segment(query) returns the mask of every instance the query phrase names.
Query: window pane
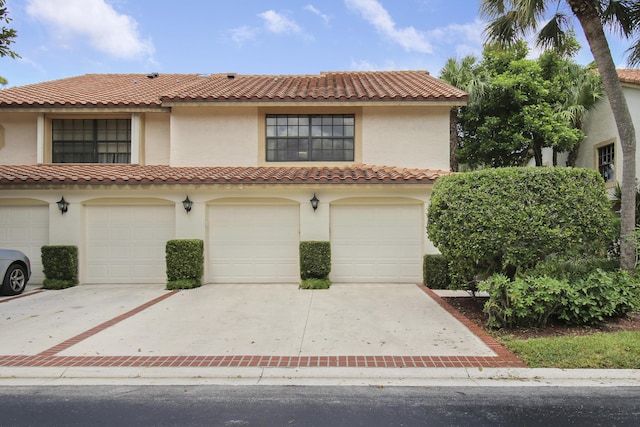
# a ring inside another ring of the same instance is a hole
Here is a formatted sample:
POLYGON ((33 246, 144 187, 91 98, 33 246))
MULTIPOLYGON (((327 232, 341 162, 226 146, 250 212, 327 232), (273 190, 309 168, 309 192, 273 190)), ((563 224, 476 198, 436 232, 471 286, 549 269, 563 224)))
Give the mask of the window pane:
POLYGON ((268 115, 265 122, 266 136, 266 161, 353 161, 354 156, 353 152, 354 120, 353 115, 268 115))

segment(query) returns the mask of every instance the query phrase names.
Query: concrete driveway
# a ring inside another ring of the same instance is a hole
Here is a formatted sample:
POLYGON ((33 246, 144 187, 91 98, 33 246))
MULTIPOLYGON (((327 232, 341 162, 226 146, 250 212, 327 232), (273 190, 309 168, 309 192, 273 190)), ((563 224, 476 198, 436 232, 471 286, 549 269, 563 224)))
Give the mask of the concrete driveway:
POLYGON ((34 291, 32 287, 22 297, 0 298, 0 366, 228 366, 411 367, 523 366, 520 362, 478 328, 459 318, 431 291, 421 286, 409 284, 335 284, 328 290, 299 290, 296 285, 252 284, 207 285, 193 290, 167 291, 159 285, 83 285, 60 291, 34 291))

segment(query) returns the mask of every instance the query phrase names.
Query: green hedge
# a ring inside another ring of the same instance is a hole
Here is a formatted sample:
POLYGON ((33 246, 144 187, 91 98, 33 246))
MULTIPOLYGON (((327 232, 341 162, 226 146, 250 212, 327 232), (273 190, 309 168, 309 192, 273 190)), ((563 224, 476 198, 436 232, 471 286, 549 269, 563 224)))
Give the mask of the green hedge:
POLYGON ((450 283, 448 261, 442 254, 429 254, 424 255, 423 266, 423 283, 428 287, 432 289, 447 289, 450 287, 450 283))
POLYGON ((327 279, 331 270, 331 251, 330 242, 326 241, 301 241, 299 247, 300 269, 300 276, 302 280, 311 279, 327 279))
POLYGON ((179 239, 168 241, 166 245, 166 261, 167 289, 187 289, 201 286, 201 281, 204 270, 204 244, 202 240, 196 239, 179 239))
POLYGON ((576 168, 530 168, 489 169, 440 177, 435 183, 428 212, 427 230, 430 239, 448 260, 452 281, 465 284, 472 290, 478 282, 496 273, 504 274, 512 280, 518 270, 530 268, 550 256, 579 256, 591 254, 604 254, 613 236, 613 218, 603 180, 596 171, 576 168))
POLYGON ((48 289, 62 289, 74 286, 78 284, 78 250, 77 246, 41 246, 41 256, 45 278, 43 282, 43 288, 48 289))
POLYGON ((606 271, 597 269, 587 274, 569 275, 564 278, 558 278, 546 276, 524 276, 511 280, 502 274, 496 274, 478 286, 479 290, 488 292, 489 298, 483 310, 488 314, 488 326, 496 328, 523 326, 544 327, 550 320, 573 325, 591 325, 603 322, 606 318, 623 316, 628 313, 640 309, 640 283, 637 278, 625 271, 606 271))

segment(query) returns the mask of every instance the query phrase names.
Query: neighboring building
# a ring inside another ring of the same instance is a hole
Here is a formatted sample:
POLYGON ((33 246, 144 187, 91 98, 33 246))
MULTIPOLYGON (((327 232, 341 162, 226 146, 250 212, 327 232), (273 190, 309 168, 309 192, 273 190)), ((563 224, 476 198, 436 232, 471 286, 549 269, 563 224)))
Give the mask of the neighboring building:
POLYGON ((426 212, 434 180, 449 172, 449 109, 467 103, 467 94, 421 71, 325 73, 307 76, 280 76, 169 74, 87 75, 0 91, 0 246, 24 250, 33 260, 35 284, 43 279, 39 248, 44 245, 77 245, 79 249, 79 277, 81 283, 163 283, 165 279, 165 241, 177 238, 197 238, 205 241, 205 283, 299 282, 298 242, 309 240, 331 241, 333 282, 421 282, 422 254, 437 252, 426 236, 426 212), (60 212, 57 201, 69 202, 67 212, 60 212), (194 203, 188 212, 182 204, 187 198, 194 203), (314 195, 320 200, 316 211, 310 204, 314 195))
MULTIPOLYGON (((608 184, 612 186, 622 180, 622 151, 616 126, 608 99, 604 97, 589 114, 583 129, 587 137, 581 144, 575 166, 594 169, 598 170, 608 184)), ((636 132, 636 141, 640 141, 640 69, 619 69, 618 73, 634 124, 636 132)), ((640 150, 636 150, 636 163, 640 166, 640 150)), ((636 169, 637 177, 640 169, 636 169)))

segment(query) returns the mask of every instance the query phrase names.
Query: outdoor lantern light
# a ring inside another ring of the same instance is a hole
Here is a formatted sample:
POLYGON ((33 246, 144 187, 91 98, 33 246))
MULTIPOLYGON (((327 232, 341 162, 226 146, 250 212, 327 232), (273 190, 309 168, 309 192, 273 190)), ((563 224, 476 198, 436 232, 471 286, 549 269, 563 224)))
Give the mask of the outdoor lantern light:
POLYGON ((69 202, 65 201, 64 197, 61 197, 61 198, 57 203, 59 209, 62 215, 68 211, 69 202))
POLYGON ((188 213, 191 211, 193 202, 190 200, 188 196, 187 196, 185 200, 183 200, 183 206, 186 212, 188 213))
POLYGON ((312 207, 314 211, 318 208, 319 199, 317 198, 315 192, 312 199, 310 199, 310 200, 312 207))

